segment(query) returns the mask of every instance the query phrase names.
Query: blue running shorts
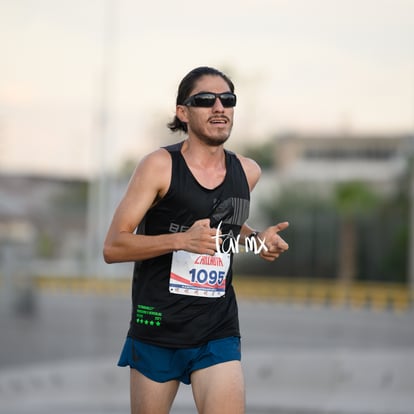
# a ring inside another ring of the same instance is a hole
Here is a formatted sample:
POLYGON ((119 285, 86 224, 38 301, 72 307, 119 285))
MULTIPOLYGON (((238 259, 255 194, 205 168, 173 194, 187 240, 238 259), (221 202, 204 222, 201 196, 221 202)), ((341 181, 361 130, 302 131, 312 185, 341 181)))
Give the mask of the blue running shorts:
POLYGON ((152 380, 158 382, 164 382, 172 380, 178 380, 186 384, 191 384, 190 376, 193 371, 205 368, 217 364, 234 360, 241 360, 241 346, 239 337, 229 337, 211 341, 199 347, 183 348, 171 348, 152 345, 127 336, 118 364, 120 367, 130 366, 152 380))

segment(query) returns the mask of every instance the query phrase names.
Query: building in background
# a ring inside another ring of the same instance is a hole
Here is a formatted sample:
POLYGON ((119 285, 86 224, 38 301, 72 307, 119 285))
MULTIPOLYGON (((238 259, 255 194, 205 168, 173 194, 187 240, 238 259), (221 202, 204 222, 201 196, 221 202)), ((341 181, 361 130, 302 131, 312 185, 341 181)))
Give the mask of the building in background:
MULTIPOLYGON (((411 243, 410 218, 410 181, 412 177, 412 162, 414 151, 414 137, 408 134, 368 135, 330 134, 278 134, 273 141, 274 162, 273 168, 264 171, 262 179, 255 190, 255 199, 260 201, 252 206, 251 219, 258 228, 272 222, 288 220, 292 223, 286 234, 293 247, 288 255, 284 255, 271 271, 276 276, 288 276, 353 280, 407 281, 409 277, 409 251, 411 243)), ((254 262, 251 266, 243 261, 241 268, 249 272, 267 273, 270 269, 258 262, 254 262)))
POLYGON ((275 140, 275 163, 280 181, 292 183, 293 182, 311 183, 317 188, 322 186, 325 190, 336 183, 354 181, 360 181, 368 183, 384 194, 391 194, 395 188, 395 184, 406 174, 410 159, 414 153, 414 137, 410 135, 372 135, 354 136, 340 134, 322 135, 303 135, 290 134, 277 136, 275 140))
MULTIPOLYGON (((403 182, 407 179, 414 148, 414 137, 407 135, 377 135, 364 136, 283 134, 276 137, 273 143, 274 166, 265 172, 255 191, 252 206, 251 222, 260 227, 264 217, 262 208, 264 200, 284 201, 281 195, 288 188, 305 188, 313 194, 330 194, 338 183, 361 181, 383 196, 392 198, 403 186, 403 182)), ((86 243, 88 235, 87 212, 89 183, 83 180, 52 177, 9 175, 3 174, 0 178, 0 244, 8 247, 0 257, 0 271, 24 254, 25 260, 20 262, 34 273, 81 274, 86 270, 86 243)), ((300 229, 307 229, 305 233, 290 234, 292 245, 296 244, 303 251, 299 261, 297 248, 281 259, 278 268, 282 274, 311 275, 326 277, 335 277, 334 270, 338 263, 334 260, 338 227, 337 218, 317 209, 311 209, 308 217, 296 217, 290 232, 296 232, 300 229), (325 225, 320 220, 327 218, 325 237, 314 232, 325 225)), ((384 279, 395 258, 391 258, 388 266, 378 261, 379 252, 371 259, 362 259, 371 264, 366 268, 370 278, 384 279)), ((118 200, 125 190, 129 177, 121 180, 115 176, 112 183, 118 200)), ((103 261, 98 257, 94 276, 102 274, 103 261)), ((385 223, 382 232, 393 231, 392 226, 385 223)), ((115 274, 119 274, 121 267, 111 267, 115 274)), ((121 271, 128 274, 130 267, 124 266, 121 271)), ((363 243, 371 244, 368 237, 363 243)), ((397 249, 397 244, 387 250, 397 249)))

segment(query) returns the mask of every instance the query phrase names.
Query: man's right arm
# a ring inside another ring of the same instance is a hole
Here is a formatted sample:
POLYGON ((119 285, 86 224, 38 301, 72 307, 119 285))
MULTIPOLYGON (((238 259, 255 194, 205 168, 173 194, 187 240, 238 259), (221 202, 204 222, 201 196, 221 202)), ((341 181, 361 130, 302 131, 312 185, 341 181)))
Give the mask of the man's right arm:
POLYGON ((149 208, 168 192, 171 176, 171 157, 164 149, 160 149, 145 157, 137 167, 131 179, 126 192, 115 212, 104 243, 103 255, 106 263, 125 262, 143 260, 169 253, 175 250, 184 250, 206 254, 214 254, 215 246, 215 240, 211 237, 215 235, 215 230, 210 228, 208 219, 196 221, 187 232, 156 235, 151 236, 135 234, 135 230, 144 217, 149 208))

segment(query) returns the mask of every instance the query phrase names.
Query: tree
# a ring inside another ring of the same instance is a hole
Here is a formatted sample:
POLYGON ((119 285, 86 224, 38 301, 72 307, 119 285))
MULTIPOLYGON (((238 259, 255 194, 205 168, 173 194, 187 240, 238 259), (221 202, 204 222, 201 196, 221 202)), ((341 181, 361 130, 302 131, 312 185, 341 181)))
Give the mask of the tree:
POLYGON ((340 218, 339 241, 338 266, 338 279, 344 283, 350 283, 356 278, 357 272, 357 261, 358 243, 357 224, 358 218, 370 212, 377 205, 378 199, 377 195, 369 188, 367 184, 357 181, 351 181, 338 184, 334 190, 334 203, 340 218))

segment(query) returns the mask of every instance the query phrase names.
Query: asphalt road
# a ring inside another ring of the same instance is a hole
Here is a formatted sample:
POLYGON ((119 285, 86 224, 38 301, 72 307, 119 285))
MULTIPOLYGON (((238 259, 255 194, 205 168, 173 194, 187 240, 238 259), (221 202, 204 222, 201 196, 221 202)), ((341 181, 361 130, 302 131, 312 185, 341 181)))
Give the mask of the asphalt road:
MULTIPOLYGON (((16 300, 10 302, 14 307, 0 305, 0 400, 3 391, 7 397, 12 391, 21 396, 26 386, 33 391, 27 400, 30 405, 25 412, 23 402, 14 410, 2 411, 0 402, 0 414, 33 414, 58 411, 63 414, 128 413, 128 402, 126 369, 112 369, 116 362, 128 328, 130 302, 127 296, 117 296, 46 293, 35 294, 32 306, 24 306, 16 300), (110 387, 115 399, 110 405, 106 399, 104 405, 91 405, 91 395, 101 395, 96 390, 90 393, 87 400, 82 389, 82 381, 86 382, 91 370, 101 371, 102 387, 110 387), (67 402, 64 406, 60 400, 58 406, 53 406, 53 395, 64 381, 73 381, 67 402), (46 412, 43 399, 35 400, 40 392, 47 393, 51 405, 46 412), (1 373, 10 373, 10 379, 6 376, 1 373), (85 362, 92 366, 85 369, 85 362), (26 383, 21 379, 23 372, 26 383)), ((389 312, 312 307, 243 301, 239 303, 243 350, 246 355, 272 355, 276 353, 301 353, 340 350, 363 352, 412 352, 414 348, 414 315, 412 310, 401 314, 389 312)), ((191 404, 191 389, 183 386, 172 414, 195 412, 191 404)), ((309 414, 313 411, 290 411, 256 407, 248 413, 309 414)), ((263 378, 270 375, 264 364, 261 374, 263 378)))
MULTIPOLYGON (((33 309, 18 312, 11 309, 3 309, 0 313, 0 368, 43 362, 60 361, 65 359, 110 356, 117 356, 123 343, 128 327, 130 303, 128 297, 120 296, 61 294, 40 293, 36 295, 33 309)), ((413 312, 398 313, 316 307, 312 307, 243 301, 239 303, 243 350, 257 349, 294 348, 310 349, 323 347, 356 348, 363 349, 414 348, 414 327, 413 312)))

